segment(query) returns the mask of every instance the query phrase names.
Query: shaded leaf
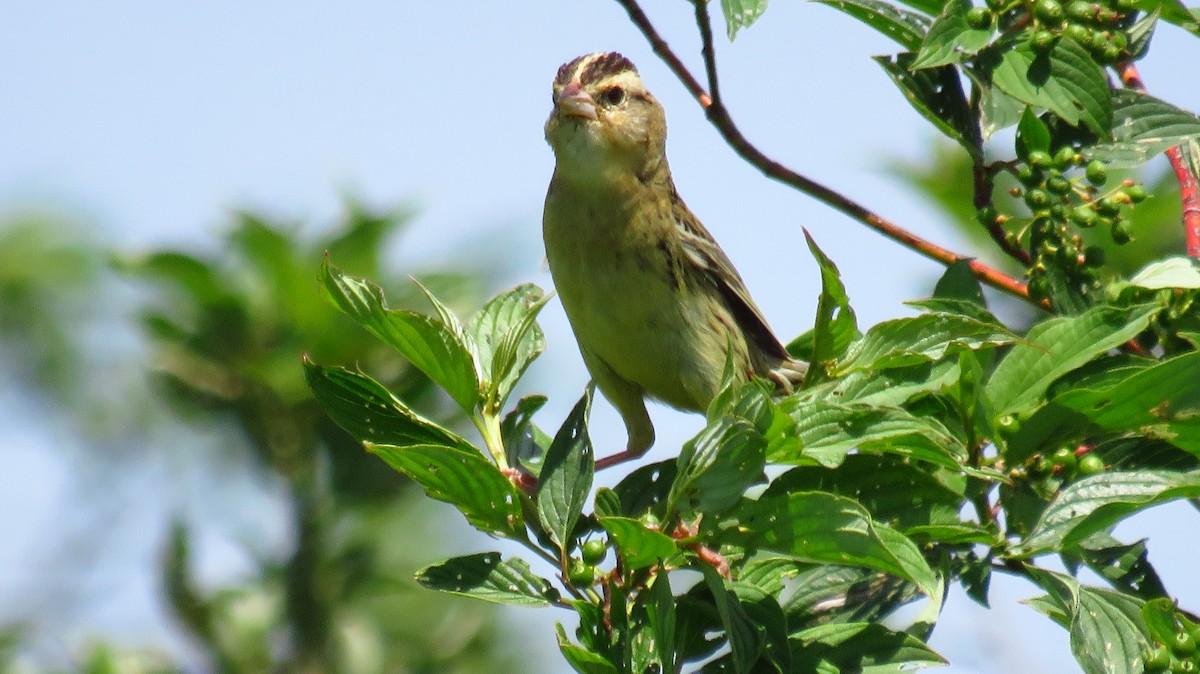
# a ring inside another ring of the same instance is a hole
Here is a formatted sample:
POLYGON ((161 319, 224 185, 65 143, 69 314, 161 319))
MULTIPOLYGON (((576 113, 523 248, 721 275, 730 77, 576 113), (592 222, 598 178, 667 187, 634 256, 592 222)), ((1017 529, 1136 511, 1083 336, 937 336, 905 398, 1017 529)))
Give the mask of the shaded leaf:
POLYGON ((1128 89, 1118 89, 1111 93, 1113 110, 1112 142, 1093 146, 1087 153, 1088 157, 1102 160, 1116 167, 1134 167, 1174 146, 1200 139, 1200 117, 1147 94, 1128 89))
POLYGON ((899 532, 874 522, 865 508, 854 500, 821 492, 794 492, 742 503, 737 512, 748 548, 768 550, 815 562, 873 568, 914 582, 927 594, 938 592, 936 576, 915 545, 899 532))
POLYGON ((678 470, 669 497, 669 509, 676 509, 683 505, 702 513, 718 513, 734 505, 750 485, 761 480, 766 460, 765 453, 766 441, 753 425, 746 420, 727 416, 708 426, 685 445, 677 461, 678 470))
POLYGON ((520 537, 524 535, 524 520, 519 496, 516 489, 497 467, 477 452, 447 446, 429 445, 396 446, 365 443, 366 449, 382 458, 390 465, 422 486, 429 497, 455 505, 473 526, 483 531, 509 537, 520 537))
POLYGON ((416 580, 427 588, 505 605, 538 607, 551 605, 558 600, 558 593, 547 580, 535 575, 524 560, 517 558, 503 560, 499 552, 488 552, 453 558, 421 569, 415 575, 416 580))
POLYGON ((852 340, 858 336, 857 321, 836 265, 819 249, 809 233, 805 231, 806 241, 821 270, 822 290, 819 297, 814 331, 811 362, 813 367, 806 383, 815 383, 822 378, 824 363, 841 357, 852 340))
POLYGON ((417 414, 381 384, 366 374, 337 367, 323 367, 305 358, 303 362, 308 383, 326 414, 358 441, 402 447, 412 445, 447 445, 467 451, 474 451, 472 445, 452 432, 417 414))
POLYGON ((552 539, 564 552, 570 549, 573 539, 572 535, 590 491, 595 468, 594 456, 587 428, 587 420, 590 413, 592 390, 590 386, 559 430, 548 451, 539 476, 537 496, 537 509, 540 522, 552 539))
POLYGON ((912 70, 913 53, 907 52, 891 56, 878 56, 872 57, 886 72, 915 110, 947 136, 957 142, 973 156, 980 152, 982 140, 978 125, 966 99, 957 69, 950 65, 918 70, 912 70))

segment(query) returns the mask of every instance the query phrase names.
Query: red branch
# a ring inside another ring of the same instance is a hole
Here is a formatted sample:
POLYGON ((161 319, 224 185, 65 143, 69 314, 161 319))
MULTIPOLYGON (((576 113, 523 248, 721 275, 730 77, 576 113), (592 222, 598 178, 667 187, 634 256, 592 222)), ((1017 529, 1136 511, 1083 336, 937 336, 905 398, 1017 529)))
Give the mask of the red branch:
POLYGON ((634 25, 643 33, 652 48, 705 110, 707 118, 736 153, 767 176, 803 192, 906 247, 947 266, 968 259, 970 268, 977 278, 993 287, 1046 308, 1049 303, 1032 300, 1024 283, 972 258, 956 253, 912 233, 837 192, 771 159, 745 138, 721 100, 717 83, 714 46, 706 1, 693 0, 703 45, 702 52, 711 94, 688 69, 656 30, 636 0, 615 0, 625 9, 634 25))
MULTIPOLYGON (((1187 253, 1189 257, 1200 258, 1200 185, 1184 159, 1182 150, 1178 145, 1168 149, 1165 153, 1175 173, 1179 184, 1182 207, 1182 219, 1185 231, 1187 253)), ((1129 88, 1145 93, 1146 87, 1134 63, 1120 63, 1119 71, 1122 82, 1129 88)))

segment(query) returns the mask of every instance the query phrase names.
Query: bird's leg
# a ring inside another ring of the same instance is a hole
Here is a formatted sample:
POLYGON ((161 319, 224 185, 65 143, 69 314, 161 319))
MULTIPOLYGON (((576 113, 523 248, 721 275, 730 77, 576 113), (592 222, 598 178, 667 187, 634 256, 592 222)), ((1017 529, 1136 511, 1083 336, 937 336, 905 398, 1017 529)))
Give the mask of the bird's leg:
POLYGON ((645 406, 644 400, 639 393, 637 397, 619 401, 609 397, 618 409, 625 423, 628 435, 627 447, 625 451, 597 460, 594 467, 598 470, 639 458, 649 450, 655 441, 655 431, 645 406))

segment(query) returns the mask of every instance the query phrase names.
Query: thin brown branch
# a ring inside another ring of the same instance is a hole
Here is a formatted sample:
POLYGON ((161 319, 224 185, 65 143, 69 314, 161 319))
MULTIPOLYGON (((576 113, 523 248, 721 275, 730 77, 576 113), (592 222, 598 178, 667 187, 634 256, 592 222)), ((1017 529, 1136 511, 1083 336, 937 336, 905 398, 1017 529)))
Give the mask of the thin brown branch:
POLYGON ((1015 240, 1011 239, 1001 225, 1002 221, 993 206, 994 172, 982 160, 982 147, 973 160, 973 187, 974 193, 973 204, 978 212, 987 207, 993 214, 987 221, 982 223, 993 240, 1001 250, 1026 267, 1032 265, 1032 258, 1029 252, 1020 246, 1015 240))
MULTIPOLYGON (((944 265, 966 260, 976 277, 993 287, 1048 309, 1048 303, 1031 299, 1024 283, 974 259, 954 252, 918 236, 891 222, 851 199, 773 160, 748 141, 735 124, 727 109, 704 88, 659 34, 635 0, 615 0, 625 9, 634 25, 643 33, 654 51, 666 64, 705 110, 707 118, 736 153, 767 176, 803 192, 904 246, 944 265)), ((707 5, 700 0, 695 0, 698 21, 702 34, 706 71, 710 82, 715 82, 716 74, 711 27, 704 31, 707 20, 707 5)))
MULTIPOLYGON (((1200 258, 1200 185, 1184 158, 1181 147, 1175 146, 1165 151, 1180 186, 1180 195, 1182 206, 1182 223, 1185 229, 1186 249, 1189 257, 1200 258)), ((1121 79, 1126 87, 1145 93, 1147 89, 1135 64, 1126 61, 1118 66, 1121 79)))

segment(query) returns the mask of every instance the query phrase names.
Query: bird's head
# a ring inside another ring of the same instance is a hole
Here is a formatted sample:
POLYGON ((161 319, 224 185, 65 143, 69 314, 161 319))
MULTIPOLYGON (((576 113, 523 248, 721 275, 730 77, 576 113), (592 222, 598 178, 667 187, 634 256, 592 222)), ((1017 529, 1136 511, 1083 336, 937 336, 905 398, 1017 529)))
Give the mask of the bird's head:
POLYGON ((545 126, 546 138, 556 155, 558 173, 575 180, 596 181, 632 174, 642 178, 657 172, 664 164, 666 124, 662 107, 645 87, 633 63, 619 53, 600 52, 581 56, 561 66, 553 83, 553 108, 545 126))

